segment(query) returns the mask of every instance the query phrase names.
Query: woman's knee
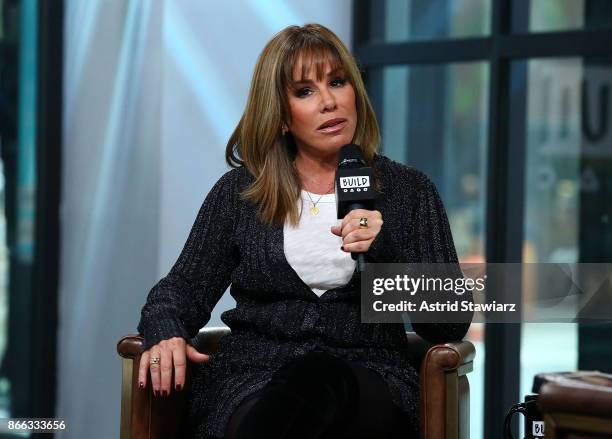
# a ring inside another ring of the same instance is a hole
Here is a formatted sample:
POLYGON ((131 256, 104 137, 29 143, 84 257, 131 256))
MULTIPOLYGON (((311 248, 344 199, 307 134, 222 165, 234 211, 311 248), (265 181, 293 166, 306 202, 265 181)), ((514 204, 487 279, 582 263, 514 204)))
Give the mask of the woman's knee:
POLYGON ((286 431, 290 428, 294 421, 304 409, 304 400, 298 395, 280 388, 265 388, 253 397, 242 403, 231 416, 226 432, 226 439, 254 439, 262 437, 275 438, 285 437, 286 431))
POLYGON ((276 372, 269 383, 259 393, 254 403, 246 409, 241 405, 232 417, 228 430, 228 438, 237 439, 253 437, 266 431, 269 437, 275 437, 271 430, 278 430, 288 429, 294 434, 302 429, 312 430, 315 426, 322 431, 333 424, 342 423, 348 420, 355 411, 358 398, 357 381, 350 368, 342 360, 325 353, 313 352, 299 357, 288 363, 276 372))
POLYGON ((351 369, 343 360, 326 353, 318 352, 311 352, 295 359, 277 371, 270 382, 270 387, 281 387, 289 389, 304 398, 307 403, 326 404, 331 404, 343 409, 351 409, 358 397, 358 383, 351 369))

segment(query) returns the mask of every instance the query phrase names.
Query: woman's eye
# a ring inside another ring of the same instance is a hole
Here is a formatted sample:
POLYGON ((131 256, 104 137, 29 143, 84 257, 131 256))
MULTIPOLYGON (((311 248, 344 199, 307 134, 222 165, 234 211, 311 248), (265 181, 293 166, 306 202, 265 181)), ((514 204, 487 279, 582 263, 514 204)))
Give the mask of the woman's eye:
POLYGON ((303 88, 296 91, 296 96, 298 97, 302 97, 307 96, 310 89, 306 88, 303 88))
MULTIPOLYGON (((345 85, 347 81, 345 78, 337 78, 330 82, 330 86, 337 88, 341 87, 345 85)), ((312 92, 313 91, 309 88, 302 88, 295 91, 295 95, 298 97, 304 97, 309 96, 312 92)))

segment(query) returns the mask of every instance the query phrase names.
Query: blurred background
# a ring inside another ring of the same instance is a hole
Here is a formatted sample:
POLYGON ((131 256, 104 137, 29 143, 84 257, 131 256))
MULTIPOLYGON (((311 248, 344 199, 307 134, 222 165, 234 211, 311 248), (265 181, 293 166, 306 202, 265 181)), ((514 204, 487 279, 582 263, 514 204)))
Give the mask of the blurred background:
MULTIPOLYGON (((382 129, 382 153, 425 171, 436 183, 446 207, 461 262, 612 262, 612 1, 606 0, 235 0, 231 1, 163 0, 0 0, 0 417, 52 417, 65 419, 69 428, 60 438, 114 438, 119 436, 121 362, 114 348, 119 337, 135 331, 140 311, 150 287, 168 271, 182 247, 204 196, 225 170, 224 146, 243 110, 255 61, 266 42, 286 25, 318 22, 331 28, 349 46, 359 62, 382 129)), ((471 382, 471 438, 497 438, 507 409, 529 392, 535 372, 591 369, 612 372, 612 326, 577 324, 473 324, 467 337, 476 344, 477 356, 471 382)), ((235 304, 227 293, 216 307, 210 326, 220 325, 219 314, 235 304)))

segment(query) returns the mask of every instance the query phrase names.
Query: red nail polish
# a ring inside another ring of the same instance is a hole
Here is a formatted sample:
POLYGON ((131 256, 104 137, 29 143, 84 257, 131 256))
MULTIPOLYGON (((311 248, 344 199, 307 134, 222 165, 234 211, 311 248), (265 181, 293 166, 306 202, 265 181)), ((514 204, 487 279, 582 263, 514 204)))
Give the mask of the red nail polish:
POLYGON ((182 385, 181 384, 177 384, 176 386, 176 390, 179 391, 182 389, 182 385))
POLYGON ((168 394, 169 393, 165 390, 163 390, 162 395, 164 397, 166 397, 168 394))
POLYGON ((144 388, 144 383, 143 382, 139 382, 139 386, 141 390, 142 389, 144 388))
POLYGON ((159 391, 157 390, 154 391, 154 396, 157 396, 155 397, 159 396, 159 391))

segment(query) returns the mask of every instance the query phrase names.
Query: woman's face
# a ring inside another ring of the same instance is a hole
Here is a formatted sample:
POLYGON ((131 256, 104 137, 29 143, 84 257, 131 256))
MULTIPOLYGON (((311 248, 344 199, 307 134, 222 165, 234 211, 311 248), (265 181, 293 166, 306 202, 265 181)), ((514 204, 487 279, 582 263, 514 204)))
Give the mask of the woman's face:
POLYGON ((336 156, 338 151, 343 145, 351 143, 356 129, 357 117, 354 90, 341 68, 332 70, 329 63, 325 65, 324 76, 320 81, 316 81, 316 73, 313 67, 304 80, 299 83, 301 71, 301 62, 299 61, 293 70, 294 88, 288 91, 288 99, 291 116, 291 121, 287 123, 287 127, 294 137, 299 150, 321 156, 336 156))

